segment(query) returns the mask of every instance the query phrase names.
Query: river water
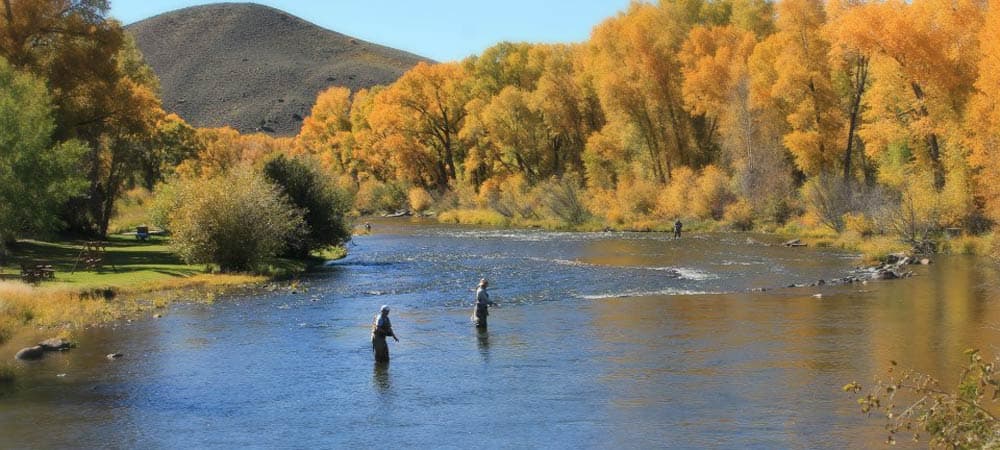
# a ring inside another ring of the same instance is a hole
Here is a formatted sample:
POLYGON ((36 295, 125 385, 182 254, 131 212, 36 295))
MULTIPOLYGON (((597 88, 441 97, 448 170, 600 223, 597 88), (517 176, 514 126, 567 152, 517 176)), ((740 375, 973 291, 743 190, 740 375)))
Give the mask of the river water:
POLYGON ((349 257, 296 286, 172 306, 161 320, 142 320, 88 331, 79 337, 79 349, 18 367, 19 383, 0 395, 0 448, 495 448, 872 448, 886 439, 877 420, 864 418, 842 384, 867 381, 893 361, 953 381, 966 348, 977 346, 993 354, 1000 339, 1000 277, 990 262, 962 257, 940 258, 908 280, 751 293, 751 288, 769 288, 845 276, 859 261, 842 252, 774 246, 775 237, 740 234, 692 234, 674 241, 665 234, 586 233, 492 230, 387 221, 375 223, 375 234, 356 238, 349 257), (390 342, 392 361, 387 367, 373 364, 369 338, 371 320, 381 304, 388 304, 400 343, 390 342), (474 286, 482 276, 491 279, 494 301, 488 333, 477 332, 469 323, 474 286), (126 354, 116 361, 104 357, 113 351, 126 354))

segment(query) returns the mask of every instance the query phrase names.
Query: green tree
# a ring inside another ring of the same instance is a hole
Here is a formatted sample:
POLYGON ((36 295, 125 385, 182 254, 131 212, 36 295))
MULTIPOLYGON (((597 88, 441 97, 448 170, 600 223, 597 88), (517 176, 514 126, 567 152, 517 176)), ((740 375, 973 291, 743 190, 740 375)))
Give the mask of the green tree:
POLYGON ((108 0, 3 0, 0 4, 0 56, 6 57, 15 68, 29 72, 45 80, 52 94, 56 140, 61 142, 76 138, 91 147, 83 162, 83 172, 91 183, 85 195, 74 199, 63 209, 71 227, 82 231, 105 235, 117 199, 141 167, 142 156, 148 153, 156 123, 163 114, 158 97, 159 84, 155 76, 145 63, 135 43, 118 22, 107 18, 108 0))
POLYGON ((350 231, 344 219, 350 205, 346 194, 334 188, 328 178, 324 177, 315 163, 305 158, 289 158, 279 154, 264 165, 264 173, 269 180, 278 185, 293 206, 302 211, 304 215, 305 229, 301 236, 294 236, 286 244, 286 253, 291 256, 306 257, 311 251, 342 244, 350 238, 350 231))
POLYGON ((76 174, 76 166, 85 149, 79 142, 54 143, 52 138, 55 127, 50 97, 43 82, 32 75, 14 70, 4 59, 0 57, 0 246, 23 233, 52 230, 58 222, 57 209, 66 199, 82 190, 84 180, 76 174))

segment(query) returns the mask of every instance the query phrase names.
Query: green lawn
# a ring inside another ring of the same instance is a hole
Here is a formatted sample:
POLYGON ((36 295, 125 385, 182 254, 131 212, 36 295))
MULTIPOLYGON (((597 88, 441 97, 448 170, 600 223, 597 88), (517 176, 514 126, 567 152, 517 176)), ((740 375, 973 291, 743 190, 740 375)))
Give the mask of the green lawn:
POLYGON ((113 236, 109 239, 103 266, 100 271, 87 267, 80 259, 84 241, 60 242, 46 242, 27 240, 19 241, 1 276, 5 278, 17 278, 20 273, 20 264, 37 265, 51 265, 55 270, 55 281, 45 281, 43 285, 59 284, 82 289, 104 287, 133 287, 147 283, 190 276, 205 272, 206 267, 202 265, 187 265, 168 249, 165 238, 154 236, 144 243, 129 236, 113 236))
MULTIPOLYGON (((0 279, 19 279, 21 265, 51 265, 55 271, 55 281, 42 281, 41 286, 59 286, 83 290, 103 288, 147 288, 157 285, 177 284, 170 282, 207 273, 207 266, 185 264, 178 256, 170 251, 166 237, 153 236, 146 242, 137 241, 133 236, 115 235, 108 240, 102 269, 98 270, 87 267, 81 257, 85 241, 46 242, 31 240, 18 241, 12 255, 0 271, 0 279)), ((232 284, 237 277, 247 280, 262 275, 274 278, 288 278, 330 259, 338 259, 345 255, 344 248, 337 247, 318 253, 308 260, 277 258, 271 259, 262 274, 221 277, 209 277, 221 284, 232 284)))

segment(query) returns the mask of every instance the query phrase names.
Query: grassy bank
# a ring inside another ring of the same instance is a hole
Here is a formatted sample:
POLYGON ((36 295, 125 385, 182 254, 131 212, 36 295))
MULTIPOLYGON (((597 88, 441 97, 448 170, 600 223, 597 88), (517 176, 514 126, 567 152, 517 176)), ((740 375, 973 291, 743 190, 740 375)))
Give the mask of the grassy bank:
POLYGON ((208 292, 200 298, 210 298, 219 290, 261 283, 267 280, 292 277, 327 259, 343 257, 343 250, 330 251, 311 260, 273 259, 262 274, 221 274, 212 272, 212 267, 186 264, 168 249, 165 239, 157 236, 143 243, 129 237, 114 237, 110 240, 101 270, 89 269, 80 260, 83 242, 57 242, 19 241, 14 249, 13 256, 0 271, 0 346, 16 337, 20 332, 31 329, 59 329, 53 334, 68 334, 87 325, 107 322, 140 315, 145 312, 166 307, 172 300, 182 297, 189 298, 192 291, 208 292), (20 281, 20 264, 30 265, 51 265, 55 272, 54 279, 32 284, 20 281))

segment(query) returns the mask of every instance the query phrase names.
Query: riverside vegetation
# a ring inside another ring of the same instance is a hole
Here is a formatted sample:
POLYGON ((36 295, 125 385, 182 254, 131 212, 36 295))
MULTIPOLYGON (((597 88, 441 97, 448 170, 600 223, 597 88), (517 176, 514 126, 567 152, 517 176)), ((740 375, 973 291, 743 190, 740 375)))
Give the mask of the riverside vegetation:
MULTIPOLYGON (((346 240, 345 212, 369 214, 408 208, 417 213, 435 212, 441 221, 577 229, 660 230, 679 217, 694 229, 726 228, 783 232, 878 255, 910 246, 918 250, 997 254, 993 223, 1000 218, 1000 157, 1000 9, 993 2, 929 0, 870 2, 802 0, 667 0, 635 3, 595 27, 589 41, 577 44, 501 43, 462 61, 437 64, 421 63, 390 85, 353 92, 336 86, 320 94, 297 136, 243 135, 230 128, 196 129, 161 108, 158 81, 127 32, 108 16, 107 0, 4 0, 0 24, 0 164, 0 256, 17 259, 24 238, 66 233, 105 238, 128 192, 150 191, 148 211, 131 217, 172 231, 171 250, 188 264, 214 264, 223 271, 258 272, 276 255, 299 256, 346 240)), ((7 324, 36 325, 36 316, 6 295, 0 307, 7 324)))
MULTIPOLYGON (((84 325, 120 319, 150 308, 163 307, 172 295, 148 293, 168 289, 241 285, 301 272, 317 261, 344 253, 337 248, 349 239, 346 195, 333 186, 310 157, 285 158, 278 146, 262 144, 255 159, 238 158, 219 161, 196 158, 203 147, 231 145, 231 141, 214 141, 161 108, 158 81, 118 22, 107 18, 108 1, 4 1, 0 24, 0 128, 0 269, 13 268, 13 281, 0 280, 0 344, 31 328, 58 327, 70 332, 84 325), (170 232, 170 239, 145 243, 127 242, 112 236, 111 228, 131 229, 152 223, 170 232), (103 259, 104 272, 95 274, 79 259, 82 241, 111 240, 103 259), (55 268, 55 280, 35 286, 19 282, 17 266, 45 264, 55 268), (155 192, 155 198, 137 193, 155 192)), ((0 379, 10 379, 10 369, 3 369, 0 379)))

